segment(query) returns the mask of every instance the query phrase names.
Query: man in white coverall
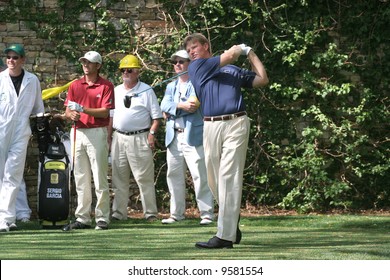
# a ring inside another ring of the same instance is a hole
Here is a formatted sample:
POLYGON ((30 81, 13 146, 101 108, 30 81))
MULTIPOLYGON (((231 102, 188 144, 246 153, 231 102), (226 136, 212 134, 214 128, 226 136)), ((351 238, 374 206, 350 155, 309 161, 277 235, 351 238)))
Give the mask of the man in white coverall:
MULTIPOLYGON (((23 178, 18 194, 17 193, 16 208, 16 219, 21 221, 24 222, 29 222, 31 213, 32 212, 28 204, 28 200, 27 196, 26 185, 24 180, 23 178)), ((0 60, 0 72, 8 68, 5 64, 4 66, 3 60, 0 60)))
POLYGON ((28 143, 31 132, 29 118, 31 114, 44 113, 44 107, 41 95, 41 89, 39 80, 35 75, 23 69, 26 58, 23 46, 18 44, 11 44, 5 51, 8 69, 0 73, 0 176, 0 232, 6 232, 17 228, 15 223, 16 217, 16 200, 23 177, 28 143))
POLYGON ((16 220, 23 222, 29 222, 30 220, 31 210, 28 204, 27 191, 27 189, 26 184, 24 179, 23 178, 17 195, 16 202, 16 220))

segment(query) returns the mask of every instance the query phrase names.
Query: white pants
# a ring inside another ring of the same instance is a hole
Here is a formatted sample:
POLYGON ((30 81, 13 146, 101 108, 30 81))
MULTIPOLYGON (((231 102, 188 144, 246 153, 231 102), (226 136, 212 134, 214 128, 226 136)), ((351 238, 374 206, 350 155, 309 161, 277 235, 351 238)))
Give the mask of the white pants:
POLYGON ((219 205, 217 237, 226 240, 235 241, 242 196, 243 174, 245 165, 248 143, 250 127, 248 116, 243 116, 232 120, 224 121, 205 121, 204 126, 204 144, 206 165, 209 185, 211 190, 219 205))
MULTIPOLYGON (((107 127, 98 127, 100 128, 77 129, 76 134, 76 143, 73 142, 73 137, 71 137, 71 146, 75 145, 74 175, 75 179, 78 205, 75 212, 76 220, 84 224, 91 225, 92 188, 92 175, 97 199, 95 210, 95 222, 104 221, 109 223, 110 207, 109 187, 107 178, 108 172, 108 160, 107 127)), ((71 129, 71 136, 75 132, 71 129)))
POLYGON ((131 171, 140 191, 144 217, 155 216, 157 215, 156 195, 154 181, 154 161, 152 151, 148 144, 147 140, 148 132, 132 135, 124 135, 114 131, 111 148, 112 172, 112 187, 115 194, 112 208, 113 212, 112 216, 118 219, 127 219, 127 209, 129 197, 129 187, 130 173, 131 171))
POLYGON ((16 201, 23 178, 24 169, 26 158, 28 140, 31 130, 27 130, 19 134, 13 139, 3 139, 4 142, 0 144, 5 145, 0 152, 0 222, 4 221, 8 223, 14 223, 16 220, 16 201))
POLYGON ((30 219, 31 212, 32 212, 30 208, 29 208, 27 195, 26 186, 24 179, 23 179, 18 192, 16 200, 16 219, 19 220, 26 219, 30 219))
POLYGON ((199 146, 191 146, 187 144, 184 138, 184 133, 175 132, 175 136, 173 140, 167 148, 167 163, 168 167, 167 174, 167 182, 170 193, 170 215, 177 220, 181 220, 185 218, 186 200, 186 172, 188 167, 193 180, 196 199, 201 218, 208 218, 212 220, 214 216, 213 196, 207 183, 207 176, 204 158, 204 152, 203 145, 199 146))

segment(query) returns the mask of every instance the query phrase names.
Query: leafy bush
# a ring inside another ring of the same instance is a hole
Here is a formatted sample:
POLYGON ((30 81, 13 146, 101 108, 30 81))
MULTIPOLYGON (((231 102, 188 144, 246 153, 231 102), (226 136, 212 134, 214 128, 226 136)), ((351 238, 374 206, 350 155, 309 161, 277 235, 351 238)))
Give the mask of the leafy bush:
MULTIPOLYGON (((79 51, 73 47, 101 49, 107 56, 106 75, 116 82, 117 54, 132 52, 142 58, 146 69, 142 75, 142 80, 153 85, 172 75, 171 66, 166 63, 173 52, 181 47, 182 40, 188 33, 201 32, 211 39, 213 53, 219 54, 234 44, 245 43, 253 48, 265 64, 271 82, 267 88, 250 90, 245 92, 248 113, 252 120, 250 145, 248 149, 243 204, 277 206, 302 212, 326 210, 336 208, 389 208, 390 154, 389 92, 390 78, 389 44, 390 32, 388 26, 390 8, 387 0, 358 1, 346 0, 237 1, 233 0, 184 1, 161 0, 155 11, 167 25, 147 36, 138 34, 132 21, 124 17, 120 19, 121 31, 115 29, 109 8, 127 1, 107 1, 107 6, 101 6, 101 1, 73 1, 61 0, 56 11, 47 12, 39 8, 38 1, 30 1, 27 7, 23 1, 13 1, 0 15, 6 20, 14 20, 15 4, 20 11, 31 10, 36 7, 35 13, 21 13, 41 37, 51 43, 54 53, 59 57, 63 56, 74 62, 79 51), (83 12, 91 12, 96 23, 95 28, 89 29, 80 27, 77 16, 83 12)), ((166 199, 164 146, 156 154, 156 181, 161 201, 166 199)), ((238 65, 249 68, 248 62, 243 58, 238 61, 238 65)), ((155 89, 160 98, 164 89, 163 85, 155 89)), ((158 140, 163 144, 163 135, 158 140)))

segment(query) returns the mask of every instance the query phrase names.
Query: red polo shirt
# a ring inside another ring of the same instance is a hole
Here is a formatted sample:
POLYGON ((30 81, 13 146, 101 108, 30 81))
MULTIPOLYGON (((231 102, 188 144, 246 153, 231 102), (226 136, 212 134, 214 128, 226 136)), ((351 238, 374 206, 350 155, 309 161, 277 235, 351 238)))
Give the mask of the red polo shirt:
MULTIPOLYGON (((71 84, 68 90, 67 98, 64 104, 66 107, 69 100, 78 103, 84 107, 89 108, 103 108, 114 109, 114 88, 113 84, 109 81, 99 76, 97 81, 92 85, 88 85, 84 77, 73 82, 71 84)), ((108 126, 110 117, 104 118, 97 118, 81 112, 79 122, 76 122, 76 128, 91 128, 108 126)))

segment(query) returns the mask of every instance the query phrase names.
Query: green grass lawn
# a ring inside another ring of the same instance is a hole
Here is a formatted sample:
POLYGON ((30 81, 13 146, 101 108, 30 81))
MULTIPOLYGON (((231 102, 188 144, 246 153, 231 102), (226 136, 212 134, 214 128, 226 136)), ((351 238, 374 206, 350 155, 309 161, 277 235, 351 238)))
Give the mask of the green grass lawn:
POLYGON ((133 219, 111 223, 108 231, 99 231, 92 229, 63 232, 59 229, 41 229, 38 222, 32 222, 24 224, 19 223, 17 231, 0 234, 1 244, 0 259, 23 260, 43 259, 54 260, 170 260, 241 260, 390 260, 390 216, 334 215, 292 215, 290 216, 273 216, 241 217, 240 227, 244 235, 240 245, 234 245, 234 249, 205 250, 195 248, 194 244, 198 241, 206 241, 216 233, 216 222, 209 226, 199 226, 199 219, 188 219, 172 225, 163 225, 160 221, 151 223, 141 219, 133 219))

